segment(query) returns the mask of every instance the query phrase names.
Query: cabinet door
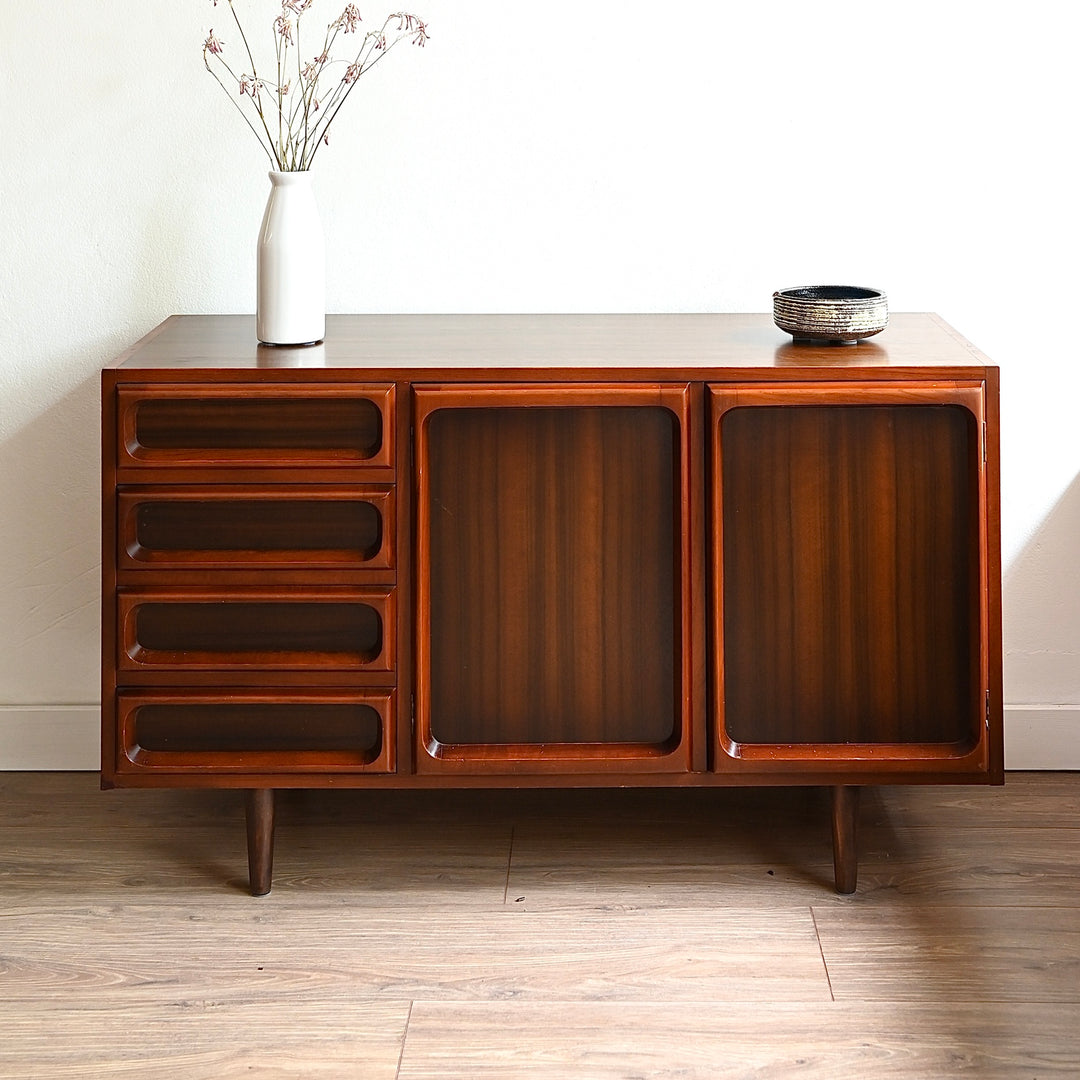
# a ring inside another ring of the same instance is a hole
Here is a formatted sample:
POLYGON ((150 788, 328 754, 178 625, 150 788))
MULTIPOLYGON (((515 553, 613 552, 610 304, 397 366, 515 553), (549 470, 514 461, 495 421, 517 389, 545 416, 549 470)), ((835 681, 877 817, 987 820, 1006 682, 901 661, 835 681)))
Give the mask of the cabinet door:
POLYGON ((717 771, 836 773, 987 772, 995 755, 988 727, 990 674, 985 389, 982 383, 883 383, 711 387, 709 396, 713 470, 712 589, 714 766, 717 771))
POLYGON ((417 386, 414 401, 418 475, 418 621, 416 693, 417 770, 422 772, 684 770, 690 765, 689 389, 684 385, 417 386))

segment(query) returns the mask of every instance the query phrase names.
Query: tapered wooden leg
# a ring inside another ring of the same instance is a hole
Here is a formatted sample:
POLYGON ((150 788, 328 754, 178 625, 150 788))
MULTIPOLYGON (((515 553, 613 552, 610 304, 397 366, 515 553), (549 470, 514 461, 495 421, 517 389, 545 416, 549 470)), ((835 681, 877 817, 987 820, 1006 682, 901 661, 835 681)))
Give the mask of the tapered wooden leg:
POLYGON ((857 828, 860 788, 853 786, 835 786, 832 790, 832 823, 835 888, 837 893, 848 894, 855 892, 857 885, 858 864, 857 847, 857 828))
POLYGON ((271 891, 274 845, 274 793, 272 789, 253 789, 246 792, 246 821, 250 892, 252 896, 263 896, 271 891))

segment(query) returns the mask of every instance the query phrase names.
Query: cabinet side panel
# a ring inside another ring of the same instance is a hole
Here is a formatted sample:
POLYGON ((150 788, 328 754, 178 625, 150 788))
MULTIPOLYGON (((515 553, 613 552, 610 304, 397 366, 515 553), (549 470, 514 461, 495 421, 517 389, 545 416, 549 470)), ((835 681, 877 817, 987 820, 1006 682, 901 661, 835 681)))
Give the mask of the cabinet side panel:
POLYGON ((977 434, 970 411, 956 406, 848 406, 736 407, 722 417, 725 726, 728 737, 736 743, 947 743, 972 746, 976 741, 978 589, 978 525, 973 510, 978 498, 977 434))
POLYGON ((116 587, 116 539, 117 521, 116 498, 117 432, 116 377, 114 372, 107 370, 101 374, 101 442, 102 450, 101 473, 102 497, 101 539, 101 782, 103 787, 114 787, 117 764, 116 755, 117 741, 115 705, 116 675, 116 616, 114 599, 116 587))
POLYGON ((1004 784, 1003 677, 1001 534, 1000 473, 1000 423, 999 370, 991 367, 987 372, 986 391, 986 465, 985 469, 986 503, 985 539, 987 568, 986 629, 986 647, 987 681, 989 694, 987 719, 989 744, 989 773, 992 783, 1004 784))
POLYGON ((676 649, 677 422, 664 408, 576 408, 471 408, 439 410, 429 421, 431 552, 431 733, 442 744, 663 743, 677 735, 676 649))

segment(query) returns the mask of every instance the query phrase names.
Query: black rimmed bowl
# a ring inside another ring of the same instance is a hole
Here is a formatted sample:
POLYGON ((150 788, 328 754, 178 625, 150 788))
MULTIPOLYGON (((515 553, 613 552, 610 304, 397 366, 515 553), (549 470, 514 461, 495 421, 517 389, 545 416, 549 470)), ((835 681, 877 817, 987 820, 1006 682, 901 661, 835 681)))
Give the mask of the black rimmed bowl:
POLYGON ((808 286, 781 290, 773 293, 773 316, 775 324, 793 337, 796 342, 842 344, 855 344, 884 330, 888 322, 887 296, 881 290, 852 286, 808 286))

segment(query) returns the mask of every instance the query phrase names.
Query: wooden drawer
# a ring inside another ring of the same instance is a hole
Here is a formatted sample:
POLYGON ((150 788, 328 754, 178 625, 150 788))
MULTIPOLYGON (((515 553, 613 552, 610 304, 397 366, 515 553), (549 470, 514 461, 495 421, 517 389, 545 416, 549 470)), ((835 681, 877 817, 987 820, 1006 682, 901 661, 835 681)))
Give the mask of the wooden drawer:
POLYGON ((165 771, 183 773, 322 772, 391 772, 394 767, 394 739, 395 691, 389 689, 236 691, 226 689, 122 691, 117 697, 118 773, 165 771))
POLYGON ((126 591, 118 595, 118 667, 120 671, 206 671, 313 670, 338 669, 367 672, 392 672, 395 668, 395 594, 393 589, 300 589, 277 592, 235 589, 126 591))
POLYGON ((365 384, 358 386, 268 386, 264 385, 184 386, 122 386, 117 389, 118 467, 182 467, 215 468, 242 466, 337 465, 392 468, 394 464, 393 429, 393 384, 365 384))
POLYGON ((395 565, 394 489, 388 486, 318 487, 213 486, 125 487, 118 493, 118 567, 122 570, 162 569, 327 568, 388 569, 395 565))

